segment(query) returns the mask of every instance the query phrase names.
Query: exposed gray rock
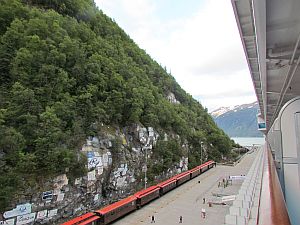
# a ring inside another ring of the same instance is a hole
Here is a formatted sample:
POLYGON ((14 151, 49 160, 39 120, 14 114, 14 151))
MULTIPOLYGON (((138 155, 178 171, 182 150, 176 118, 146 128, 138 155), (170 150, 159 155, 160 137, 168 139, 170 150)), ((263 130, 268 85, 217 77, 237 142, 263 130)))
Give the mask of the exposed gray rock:
POLYGON ((169 92, 168 96, 167 97, 168 101, 174 104, 180 104, 180 103, 176 98, 174 94, 175 93, 169 92))
MULTIPOLYGON (((142 170, 147 152, 147 160, 152 160, 151 157, 159 136, 158 132, 152 127, 142 127, 141 125, 135 124, 135 125, 120 129, 116 129, 113 135, 105 131, 99 131, 99 136, 87 137, 86 142, 82 147, 80 151, 87 156, 88 160, 86 167, 89 170, 85 176, 76 178, 71 180, 66 174, 62 174, 44 182, 40 187, 29 187, 16 203, 16 206, 22 204, 31 203, 32 207, 29 213, 36 213, 35 224, 58 224, 66 220, 79 215, 83 213, 97 209, 109 203, 123 198, 135 192, 139 183, 144 183, 142 170)), ((183 157, 179 162, 167 171, 155 177, 158 180, 162 180, 179 172, 187 170, 187 158, 183 157)), ((179 140, 179 136, 175 134, 163 134, 164 140, 171 138, 179 140)), ((182 146, 184 152, 188 152, 188 143, 185 141, 182 146)))

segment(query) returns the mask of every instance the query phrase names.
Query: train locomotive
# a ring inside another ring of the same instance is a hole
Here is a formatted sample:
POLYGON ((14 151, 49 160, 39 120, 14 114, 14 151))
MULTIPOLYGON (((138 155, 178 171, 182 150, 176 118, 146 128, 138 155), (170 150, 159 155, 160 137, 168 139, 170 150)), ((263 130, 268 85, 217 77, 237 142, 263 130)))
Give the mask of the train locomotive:
POLYGON ((181 173, 174 176, 165 181, 153 186, 149 187, 138 192, 126 198, 97 210, 93 212, 90 212, 75 218, 64 223, 61 225, 104 225, 109 224, 114 221, 142 207, 148 203, 160 197, 170 191, 174 189, 184 183, 203 173, 216 165, 215 161, 209 161, 192 169, 181 173))

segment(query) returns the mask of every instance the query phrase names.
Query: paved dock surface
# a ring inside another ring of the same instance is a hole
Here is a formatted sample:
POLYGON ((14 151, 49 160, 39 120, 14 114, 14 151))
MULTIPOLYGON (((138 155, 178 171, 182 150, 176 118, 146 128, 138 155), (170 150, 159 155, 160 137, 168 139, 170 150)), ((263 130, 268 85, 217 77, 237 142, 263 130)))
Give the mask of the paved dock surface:
POLYGON ((155 224, 160 225, 171 225, 179 223, 179 217, 182 216, 183 220, 182 224, 193 225, 205 224, 208 225, 220 225, 224 224, 225 215, 229 212, 229 208, 233 202, 228 202, 227 205, 220 205, 214 204, 209 208, 208 201, 217 202, 221 199, 216 195, 233 195, 237 193, 243 181, 234 181, 226 187, 222 185, 219 187, 219 182, 221 182, 230 175, 246 175, 252 164, 256 155, 256 151, 247 155, 235 166, 218 166, 210 170, 186 183, 166 194, 160 198, 155 200, 149 204, 113 223, 115 225, 134 225, 151 224, 151 216, 155 216, 155 224), (206 218, 201 218, 201 211, 203 207, 206 211, 206 218), (206 203, 203 203, 203 198, 206 198, 206 203))

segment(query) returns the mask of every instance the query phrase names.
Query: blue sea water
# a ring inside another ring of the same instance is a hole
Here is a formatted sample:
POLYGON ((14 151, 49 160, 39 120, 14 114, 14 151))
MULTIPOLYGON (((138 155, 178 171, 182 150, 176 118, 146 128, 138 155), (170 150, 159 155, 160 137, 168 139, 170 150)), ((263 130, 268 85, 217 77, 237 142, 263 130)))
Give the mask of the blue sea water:
POLYGON ((246 146, 259 145, 263 145, 265 141, 264 137, 232 137, 230 138, 234 140, 234 141, 242 146, 246 146))

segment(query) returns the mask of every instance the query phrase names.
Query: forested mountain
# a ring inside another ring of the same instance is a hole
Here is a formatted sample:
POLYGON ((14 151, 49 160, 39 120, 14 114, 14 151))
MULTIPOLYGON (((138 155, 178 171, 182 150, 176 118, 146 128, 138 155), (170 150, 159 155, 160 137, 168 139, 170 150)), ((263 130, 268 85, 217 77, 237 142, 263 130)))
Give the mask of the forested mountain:
MULTIPOLYGON (((48 178, 64 173, 73 179, 86 173, 87 157, 79 150, 87 137, 96 136, 101 126, 106 125, 121 128, 135 124, 154 127, 163 138, 164 133, 178 135, 178 138, 169 143, 158 142, 158 146, 152 151, 160 151, 162 159, 160 170, 153 170, 154 174, 159 174, 169 166, 183 154, 180 149, 183 143, 189 143, 189 166, 200 164, 199 154, 202 141, 207 147, 208 158, 217 160, 223 155, 228 154, 232 144, 227 135, 217 127, 211 117, 203 107, 180 87, 172 76, 168 73, 143 50, 138 47, 133 41, 116 23, 97 8, 92 0, 0 0, 0 173, 0 211, 5 210, 11 201, 18 198, 18 193, 48 178), (171 102, 167 97, 172 93, 178 102, 171 102)), ((112 152, 120 145, 113 143, 112 152)))
POLYGON ((238 105, 233 108, 226 107, 222 107, 212 112, 211 113, 215 121, 220 128, 227 134, 231 137, 263 137, 262 133, 258 130, 257 123, 257 119, 256 117, 258 113, 259 107, 257 102, 248 104, 238 105))

